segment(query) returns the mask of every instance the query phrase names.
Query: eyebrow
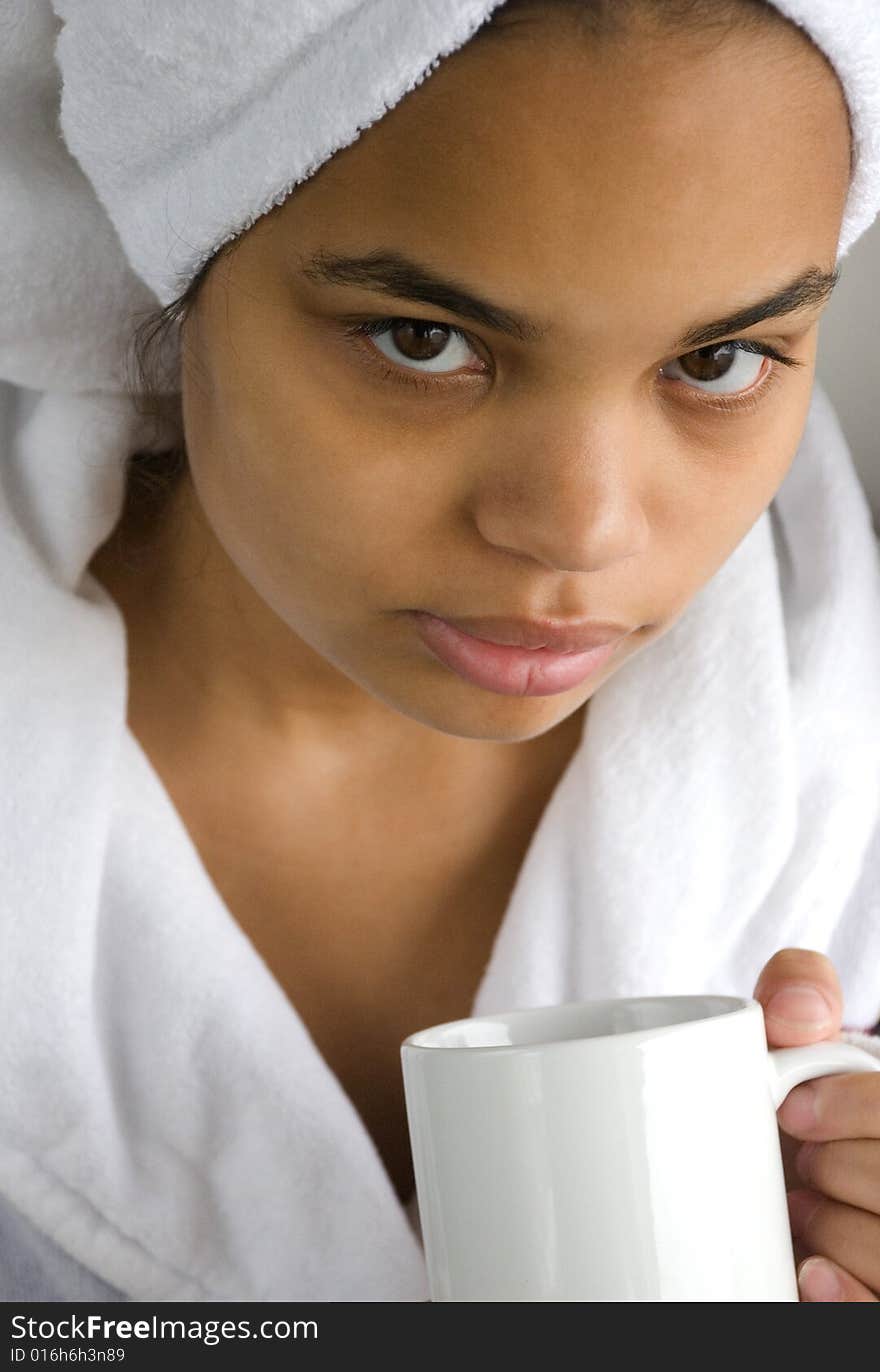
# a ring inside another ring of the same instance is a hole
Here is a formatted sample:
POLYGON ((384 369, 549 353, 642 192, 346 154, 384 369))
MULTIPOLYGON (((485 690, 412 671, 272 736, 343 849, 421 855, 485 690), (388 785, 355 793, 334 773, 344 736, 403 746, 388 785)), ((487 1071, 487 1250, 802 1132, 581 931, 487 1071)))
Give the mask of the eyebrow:
MULTIPOLYGON (((348 255, 320 249, 304 261, 303 272, 308 279, 320 284, 362 287, 398 299, 404 299, 438 307, 525 342, 540 341, 549 331, 550 326, 481 296, 460 281, 440 275, 427 265, 419 262, 396 250, 378 249, 367 254, 348 255)), ((828 300, 841 275, 839 267, 829 272, 813 265, 763 299, 737 307, 722 318, 691 326, 672 347, 681 352, 700 347, 724 335, 738 332, 761 321, 813 308, 828 300)))

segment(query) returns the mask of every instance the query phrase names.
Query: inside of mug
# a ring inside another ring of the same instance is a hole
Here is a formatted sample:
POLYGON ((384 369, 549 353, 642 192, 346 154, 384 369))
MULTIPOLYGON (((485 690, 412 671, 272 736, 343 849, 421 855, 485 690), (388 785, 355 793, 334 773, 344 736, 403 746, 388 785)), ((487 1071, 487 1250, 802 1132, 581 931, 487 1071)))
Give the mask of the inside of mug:
POLYGON ((458 1048, 483 1048, 531 1045, 614 1036, 711 1018, 743 1009, 750 1003, 742 998, 712 995, 632 998, 588 1001, 510 1011, 490 1016, 471 1018, 430 1027, 412 1035, 404 1042, 415 1047, 458 1048))

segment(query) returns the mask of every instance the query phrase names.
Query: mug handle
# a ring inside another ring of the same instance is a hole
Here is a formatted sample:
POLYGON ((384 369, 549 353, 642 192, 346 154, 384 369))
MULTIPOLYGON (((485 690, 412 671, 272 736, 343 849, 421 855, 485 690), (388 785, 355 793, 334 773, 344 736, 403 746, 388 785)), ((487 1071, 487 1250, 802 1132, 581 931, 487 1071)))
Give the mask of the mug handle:
POLYGON ((774 1108, 778 1109, 789 1092, 797 1085, 810 1079, 843 1072, 880 1071, 880 1059, 855 1045, 838 1041, 824 1041, 816 1044, 768 1051, 768 1073, 774 1108))

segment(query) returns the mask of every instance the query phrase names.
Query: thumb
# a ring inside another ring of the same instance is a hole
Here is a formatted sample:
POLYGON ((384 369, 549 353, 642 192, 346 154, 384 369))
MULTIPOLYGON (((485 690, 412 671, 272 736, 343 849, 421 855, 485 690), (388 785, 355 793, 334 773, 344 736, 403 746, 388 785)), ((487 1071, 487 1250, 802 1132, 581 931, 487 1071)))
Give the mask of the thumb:
POLYGON ((768 1046, 772 1048, 797 1046, 839 1037, 843 1010, 843 998, 839 981, 832 963, 824 954, 809 949, 787 948, 779 951, 769 960, 760 974, 753 995, 763 1007, 768 1046))

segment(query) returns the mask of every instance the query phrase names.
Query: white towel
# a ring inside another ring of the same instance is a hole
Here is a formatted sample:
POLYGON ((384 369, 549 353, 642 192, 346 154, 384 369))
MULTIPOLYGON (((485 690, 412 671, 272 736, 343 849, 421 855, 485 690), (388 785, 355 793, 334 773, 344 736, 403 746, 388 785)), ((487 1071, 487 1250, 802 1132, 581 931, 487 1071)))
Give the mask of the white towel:
POLYGON ((89 181, 58 133, 59 73, 53 54, 59 24, 47 0, 0 0, 0 345, 0 378, 29 387, 68 391, 95 389, 116 391, 125 389, 124 359, 133 312, 156 307, 155 295, 134 273, 121 248, 115 228, 103 210, 89 181))
MULTIPOLYGON (((56 335, 39 290, 14 297, 23 352, 3 338, 0 398, 0 1000, 0 1195, 86 1269, 135 1300, 426 1300, 422 1250, 363 1123, 284 994, 220 898, 156 773, 126 726, 125 628, 116 605, 84 568, 120 514, 123 457, 147 437, 118 386, 110 330, 73 361, 75 309, 61 296, 56 335)), ((618 669, 591 701, 588 727, 535 832, 473 1005, 474 1014, 589 996, 709 991, 749 995, 762 964, 778 947, 796 945, 827 951, 841 975, 848 1025, 866 1029, 880 1018, 880 562, 867 504, 832 407, 817 384, 800 448, 774 502, 670 631, 618 669)), ((320 27, 338 18, 338 52, 365 60, 358 24, 364 16, 408 15, 368 52, 393 85, 352 82, 348 137, 378 95, 400 97, 439 54, 465 39, 492 4, 388 4, 248 5, 267 22, 251 31, 270 53, 282 12, 320 27)), ((134 35, 153 35, 155 62, 127 69, 118 104, 139 128, 148 77, 202 55, 196 42, 174 44, 168 30, 205 12, 204 5, 67 2, 68 133, 114 141, 97 112, 112 66, 89 93, 88 24, 105 24, 94 61, 134 35)), ((127 310, 128 265, 155 290, 197 259, 167 257, 184 226, 188 252, 235 225, 231 204, 151 240, 148 200, 129 218, 109 179, 97 187, 110 216, 96 248, 86 225, 105 213, 68 168, 77 213, 69 224, 95 286, 109 270, 108 311, 127 310)), ((876 89, 854 61, 851 90, 864 96, 861 144, 873 170, 848 210, 850 242, 878 208, 876 89)), ((52 202, 54 183, 27 184, 27 153, 0 144, 0 172, 25 216, 52 202)), ((23 231, 0 241, 0 282, 14 277, 13 250, 51 277, 61 234, 53 230, 32 245, 23 231)), ((19 72, 55 38, 45 9, 16 0, 19 72)), ((278 112, 274 84, 264 104, 231 89, 246 127, 278 112)), ((241 59, 235 7, 210 0, 216 30, 241 59)), ((848 5, 849 35, 876 40, 875 5, 848 5)), ((827 22, 834 5, 787 0, 785 11, 827 22)), ((42 125, 22 121, 15 134, 45 149, 49 104, 42 125)), ((291 159, 271 171, 278 194, 302 169, 291 159)), ((240 186, 240 209, 265 205, 253 185, 240 186)))

